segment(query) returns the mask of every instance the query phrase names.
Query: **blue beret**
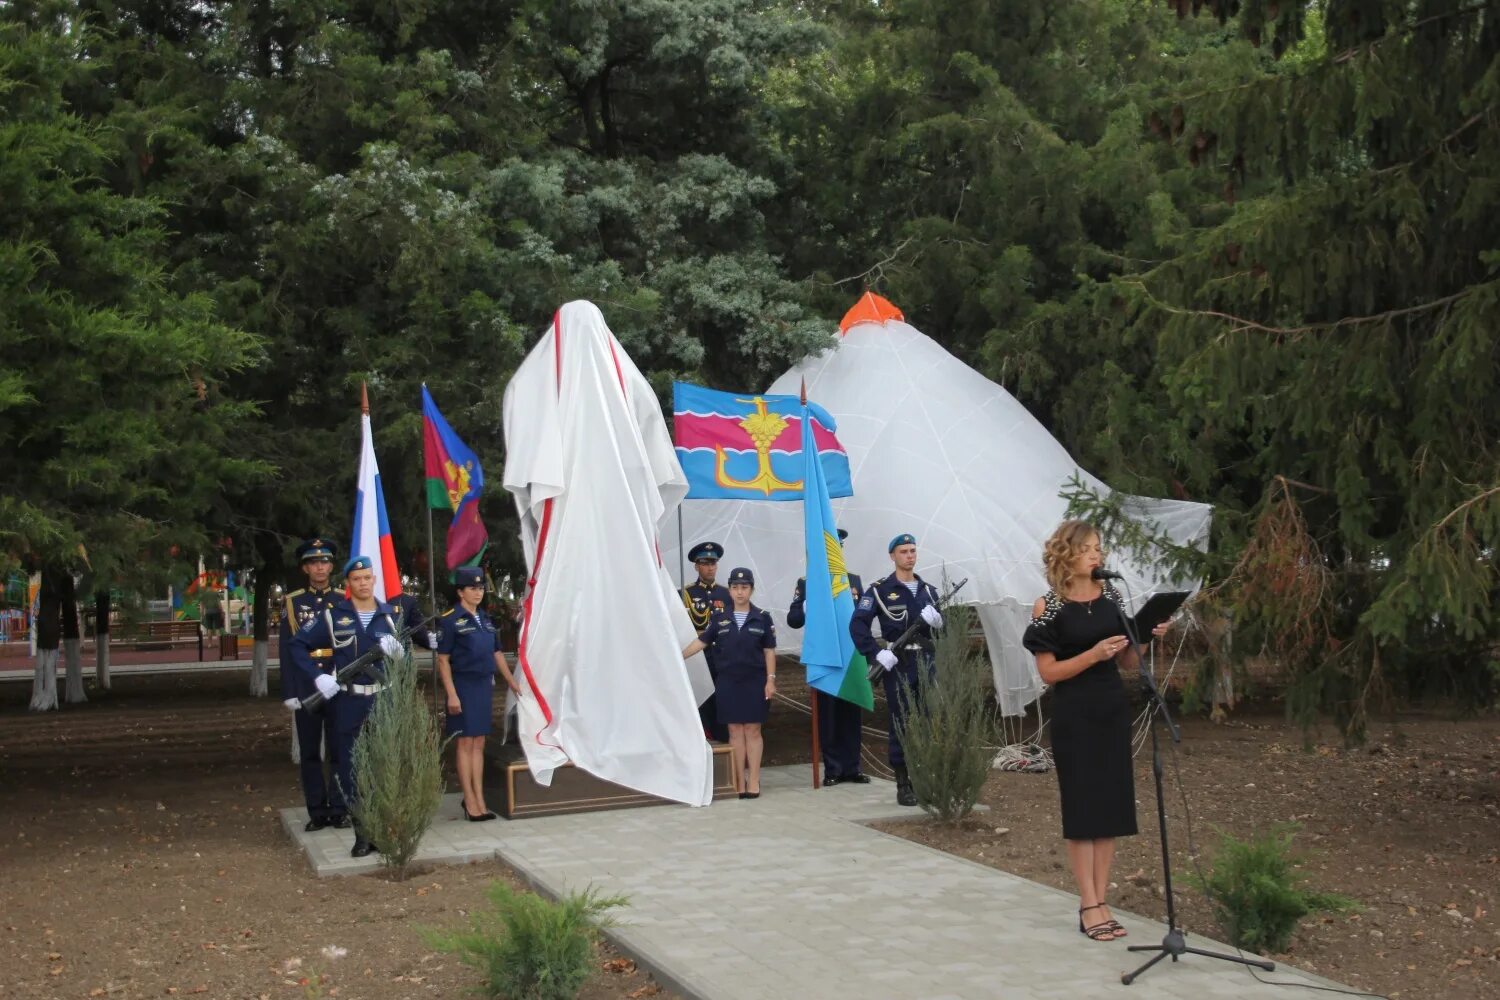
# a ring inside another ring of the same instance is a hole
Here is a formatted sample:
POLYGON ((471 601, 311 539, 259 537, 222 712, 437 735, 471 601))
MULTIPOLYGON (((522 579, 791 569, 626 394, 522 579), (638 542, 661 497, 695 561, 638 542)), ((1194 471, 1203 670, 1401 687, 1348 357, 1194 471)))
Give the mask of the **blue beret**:
POLYGON ((689 561, 696 562, 702 559, 708 559, 717 560, 722 558, 724 551, 722 546, 714 542, 702 542, 692 548, 688 554, 689 561))
POLYGON ((342 571, 345 576, 354 570, 368 569, 373 570, 373 562, 370 557, 362 555, 357 555, 350 558, 345 564, 342 571))
POLYGON ((728 579, 729 585, 740 584, 747 584, 754 587, 754 575, 750 569, 742 567, 737 567, 731 571, 728 579))
POLYGON ((896 536, 890 541, 888 548, 888 553, 893 552, 895 548, 906 544, 916 545, 916 538, 911 533, 904 533, 896 536))
POLYGON ((332 560, 336 552, 336 546, 331 542, 321 538, 314 538, 305 541, 297 547, 296 552, 299 563, 311 560, 326 559, 332 560))
POLYGON ((470 566, 465 566, 454 569, 454 582, 457 587, 476 586, 485 586, 483 568, 470 566))

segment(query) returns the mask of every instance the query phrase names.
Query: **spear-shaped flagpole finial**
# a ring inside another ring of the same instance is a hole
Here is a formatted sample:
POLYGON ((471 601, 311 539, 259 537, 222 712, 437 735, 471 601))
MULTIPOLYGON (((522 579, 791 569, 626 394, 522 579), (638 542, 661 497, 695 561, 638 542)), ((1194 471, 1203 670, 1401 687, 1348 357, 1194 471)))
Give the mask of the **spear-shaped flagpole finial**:
POLYGON ((367 384, 362 381, 361 386, 361 412, 365 415, 369 415, 369 405, 367 388, 367 384))
POLYGON ((800 403, 805 406, 807 403, 807 393, 805 376, 803 376, 801 380, 800 393, 800 403))

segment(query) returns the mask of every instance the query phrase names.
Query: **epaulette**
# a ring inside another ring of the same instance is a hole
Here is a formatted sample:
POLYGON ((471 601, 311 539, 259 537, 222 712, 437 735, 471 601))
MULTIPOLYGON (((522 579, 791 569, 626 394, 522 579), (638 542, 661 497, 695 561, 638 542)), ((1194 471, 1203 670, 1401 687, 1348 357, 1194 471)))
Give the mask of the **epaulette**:
POLYGON ((456 613, 457 607, 452 607, 441 613, 440 617, 447 617, 452 615, 456 613))
POLYGON ((286 594, 286 599, 290 600, 290 599, 304 594, 307 592, 306 588, 302 588, 290 593, 286 594))

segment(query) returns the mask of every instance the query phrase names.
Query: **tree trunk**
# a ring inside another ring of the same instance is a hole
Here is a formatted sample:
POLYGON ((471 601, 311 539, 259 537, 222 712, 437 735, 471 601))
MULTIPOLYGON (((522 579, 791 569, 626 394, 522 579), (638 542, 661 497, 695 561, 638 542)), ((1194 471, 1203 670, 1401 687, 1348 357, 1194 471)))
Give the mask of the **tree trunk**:
POLYGON ((253 580, 254 594, 252 610, 253 622, 253 645, 250 695, 257 697, 268 695, 269 584, 272 576, 269 566, 262 565, 255 573, 253 580))
POLYGON ((61 576, 61 631, 66 671, 66 701, 71 704, 87 702, 81 664, 81 633, 75 581, 70 571, 61 576))
POLYGON ((60 601, 58 574, 54 571, 44 569, 41 578, 38 613, 35 624, 37 639, 37 649, 33 693, 30 705, 32 711, 58 710, 59 706, 56 681, 58 652, 60 641, 60 601))
POLYGON ((110 594, 107 589, 100 589, 95 595, 96 682, 101 690, 110 690, 109 659, 109 649, 111 605, 110 594))

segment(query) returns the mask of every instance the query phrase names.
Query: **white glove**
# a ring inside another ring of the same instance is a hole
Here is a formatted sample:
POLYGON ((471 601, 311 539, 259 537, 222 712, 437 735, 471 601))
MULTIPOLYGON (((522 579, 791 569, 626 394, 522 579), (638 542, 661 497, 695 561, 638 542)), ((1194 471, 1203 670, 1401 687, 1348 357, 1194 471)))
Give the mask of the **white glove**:
POLYGON ((294 697, 286 699, 283 703, 286 708, 294 711, 301 708, 301 703, 300 699, 294 697))
POLYGON ((429 631, 427 634, 427 644, 430 650, 436 651, 438 649, 439 641, 437 634, 429 631))
POLYGON ((336 696, 339 692, 339 687, 338 683, 332 675, 326 674, 320 674, 315 681, 315 685, 319 693, 323 695, 326 700, 330 700, 336 696))
POLYGON ((899 664, 899 659, 897 655, 888 649, 882 649, 877 653, 876 658, 877 662, 881 664, 887 672, 893 669, 899 664))
POLYGON ((394 635, 384 634, 379 637, 379 645, 382 652, 386 658, 397 659, 401 657, 404 651, 402 644, 394 635))
POLYGON ((944 621, 943 617, 936 607, 928 605, 922 608, 920 614, 924 622, 933 628, 942 628, 944 621))

